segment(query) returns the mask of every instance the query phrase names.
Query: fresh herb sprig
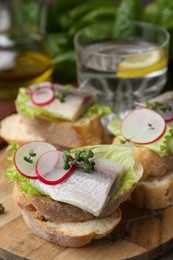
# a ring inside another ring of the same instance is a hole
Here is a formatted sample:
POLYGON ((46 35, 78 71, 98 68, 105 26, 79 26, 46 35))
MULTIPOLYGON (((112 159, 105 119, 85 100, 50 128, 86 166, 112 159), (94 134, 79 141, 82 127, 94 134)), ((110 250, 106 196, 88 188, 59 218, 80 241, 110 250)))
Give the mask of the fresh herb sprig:
POLYGON ((1 202, 0 204, 0 215, 4 213, 5 212, 5 208, 1 202))
POLYGON ((32 150, 29 151, 29 155, 27 158, 26 156, 23 158, 26 162, 31 163, 33 163, 33 160, 31 158, 36 156, 36 153, 32 152, 34 151, 32 150))
POLYGON ((157 102, 159 101, 153 102, 151 103, 147 101, 145 104, 147 108, 149 108, 153 110, 155 110, 159 109, 165 113, 167 111, 171 111, 172 108, 171 107, 169 104, 170 103, 164 102, 166 103, 157 102))
POLYGON ((61 93, 60 93, 56 91, 55 96, 61 103, 64 103, 65 101, 65 94, 61 93))
POLYGON ((78 150, 75 152, 75 156, 74 158, 71 156, 69 151, 64 152, 63 156, 64 164, 63 168, 67 170, 68 169, 73 165, 83 168, 83 171, 86 173, 90 173, 93 169, 94 171, 95 162, 89 160, 94 157, 94 153, 90 150, 86 150, 82 151, 78 150))

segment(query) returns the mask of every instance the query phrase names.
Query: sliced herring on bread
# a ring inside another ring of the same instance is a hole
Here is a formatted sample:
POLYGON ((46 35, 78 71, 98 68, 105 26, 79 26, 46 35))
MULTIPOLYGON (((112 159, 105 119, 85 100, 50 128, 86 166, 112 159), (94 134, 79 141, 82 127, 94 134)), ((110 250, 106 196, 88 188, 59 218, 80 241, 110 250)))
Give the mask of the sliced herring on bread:
POLYGON ((109 217, 98 219, 90 220, 82 222, 73 222, 67 223, 59 222, 53 223, 55 222, 45 221, 37 218, 34 213, 25 209, 22 209, 22 215, 26 224, 33 233, 42 238, 54 243, 67 247, 81 247, 89 244, 92 240, 96 240, 107 236, 111 233, 121 220, 121 212, 118 208, 115 213, 109 217))
POLYGON ((25 143, 31 141, 45 141, 51 143, 57 147, 67 148, 72 148, 89 145, 99 144, 104 143, 106 144, 111 142, 110 136, 105 132, 99 118, 96 114, 91 117, 87 117, 79 119, 75 122, 62 121, 54 122, 50 122, 43 120, 39 119, 35 119, 31 120, 26 118, 19 114, 14 114, 9 116, 1 121, 0 135, 7 143, 16 142, 20 144, 25 143))
POLYGON ((16 203, 21 209, 26 210, 24 209, 34 212, 38 217, 38 218, 53 222, 62 222, 65 218, 66 222, 75 222, 84 221, 102 218, 108 217, 112 215, 114 213, 121 203, 127 199, 134 188, 134 186, 130 189, 123 195, 114 201, 111 202, 106 205, 102 213, 98 216, 97 217, 75 206, 65 203, 56 201, 52 199, 42 195, 35 195, 29 196, 25 193, 20 191, 20 185, 16 183, 14 186, 13 191, 13 198, 16 203))

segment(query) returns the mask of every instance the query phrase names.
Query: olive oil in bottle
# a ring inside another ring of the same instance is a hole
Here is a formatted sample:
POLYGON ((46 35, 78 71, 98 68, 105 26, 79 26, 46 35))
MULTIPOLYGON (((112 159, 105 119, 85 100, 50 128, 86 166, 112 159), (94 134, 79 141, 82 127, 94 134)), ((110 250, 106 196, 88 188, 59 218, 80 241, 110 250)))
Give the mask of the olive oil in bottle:
POLYGON ((13 99, 15 98, 20 87, 26 87, 34 83, 51 80, 51 76, 54 69, 51 61, 51 57, 47 54, 45 46, 41 35, 37 32, 30 32, 25 24, 20 10, 16 13, 20 0, 8 0, 6 1, 0 0, 0 19, 0 29, 0 99, 13 99))

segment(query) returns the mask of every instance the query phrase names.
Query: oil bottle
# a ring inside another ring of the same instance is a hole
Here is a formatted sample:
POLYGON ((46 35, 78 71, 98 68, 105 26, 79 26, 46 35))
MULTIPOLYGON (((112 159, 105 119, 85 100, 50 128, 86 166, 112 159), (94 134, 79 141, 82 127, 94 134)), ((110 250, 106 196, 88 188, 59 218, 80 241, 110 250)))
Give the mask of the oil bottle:
POLYGON ((39 29, 31 31, 24 19, 23 14, 21 10, 22 0, 0 0, 0 99, 14 99, 20 87, 26 87, 34 83, 50 80, 54 69, 52 63, 51 58, 48 54, 46 49, 46 45, 43 39, 43 35, 40 33, 39 29))

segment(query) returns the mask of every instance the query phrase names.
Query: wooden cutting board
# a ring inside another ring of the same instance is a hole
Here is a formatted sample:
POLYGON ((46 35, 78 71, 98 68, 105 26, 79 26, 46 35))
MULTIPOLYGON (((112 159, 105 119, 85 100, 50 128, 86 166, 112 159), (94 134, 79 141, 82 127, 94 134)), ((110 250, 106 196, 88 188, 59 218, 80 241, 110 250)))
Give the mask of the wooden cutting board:
POLYGON ((64 259, 79 260, 106 260, 135 259, 139 260, 146 259, 154 259, 173 249, 173 207, 170 207, 160 212, 157 216, 153 213, 137 209, 126 203, 122 205, 123 217, 122 223, 114 232, 114 236, 103 239, 99 241, 94 241, 89 245, 82 248, 65 248, 48 242, 34 235, 26 226, 21 216, 19 208, 14 204, 11 197, 12 185, 7 182, 3 175, 7 166, 5 149, 0 152, 0 201, 5 207, 5 213, 0 216, 0 258, 5 259, 20 259, 49 260, 56 259, 60 260, 64 259), (122 238, 117 240, 117 234, 118 234, 122 238))

